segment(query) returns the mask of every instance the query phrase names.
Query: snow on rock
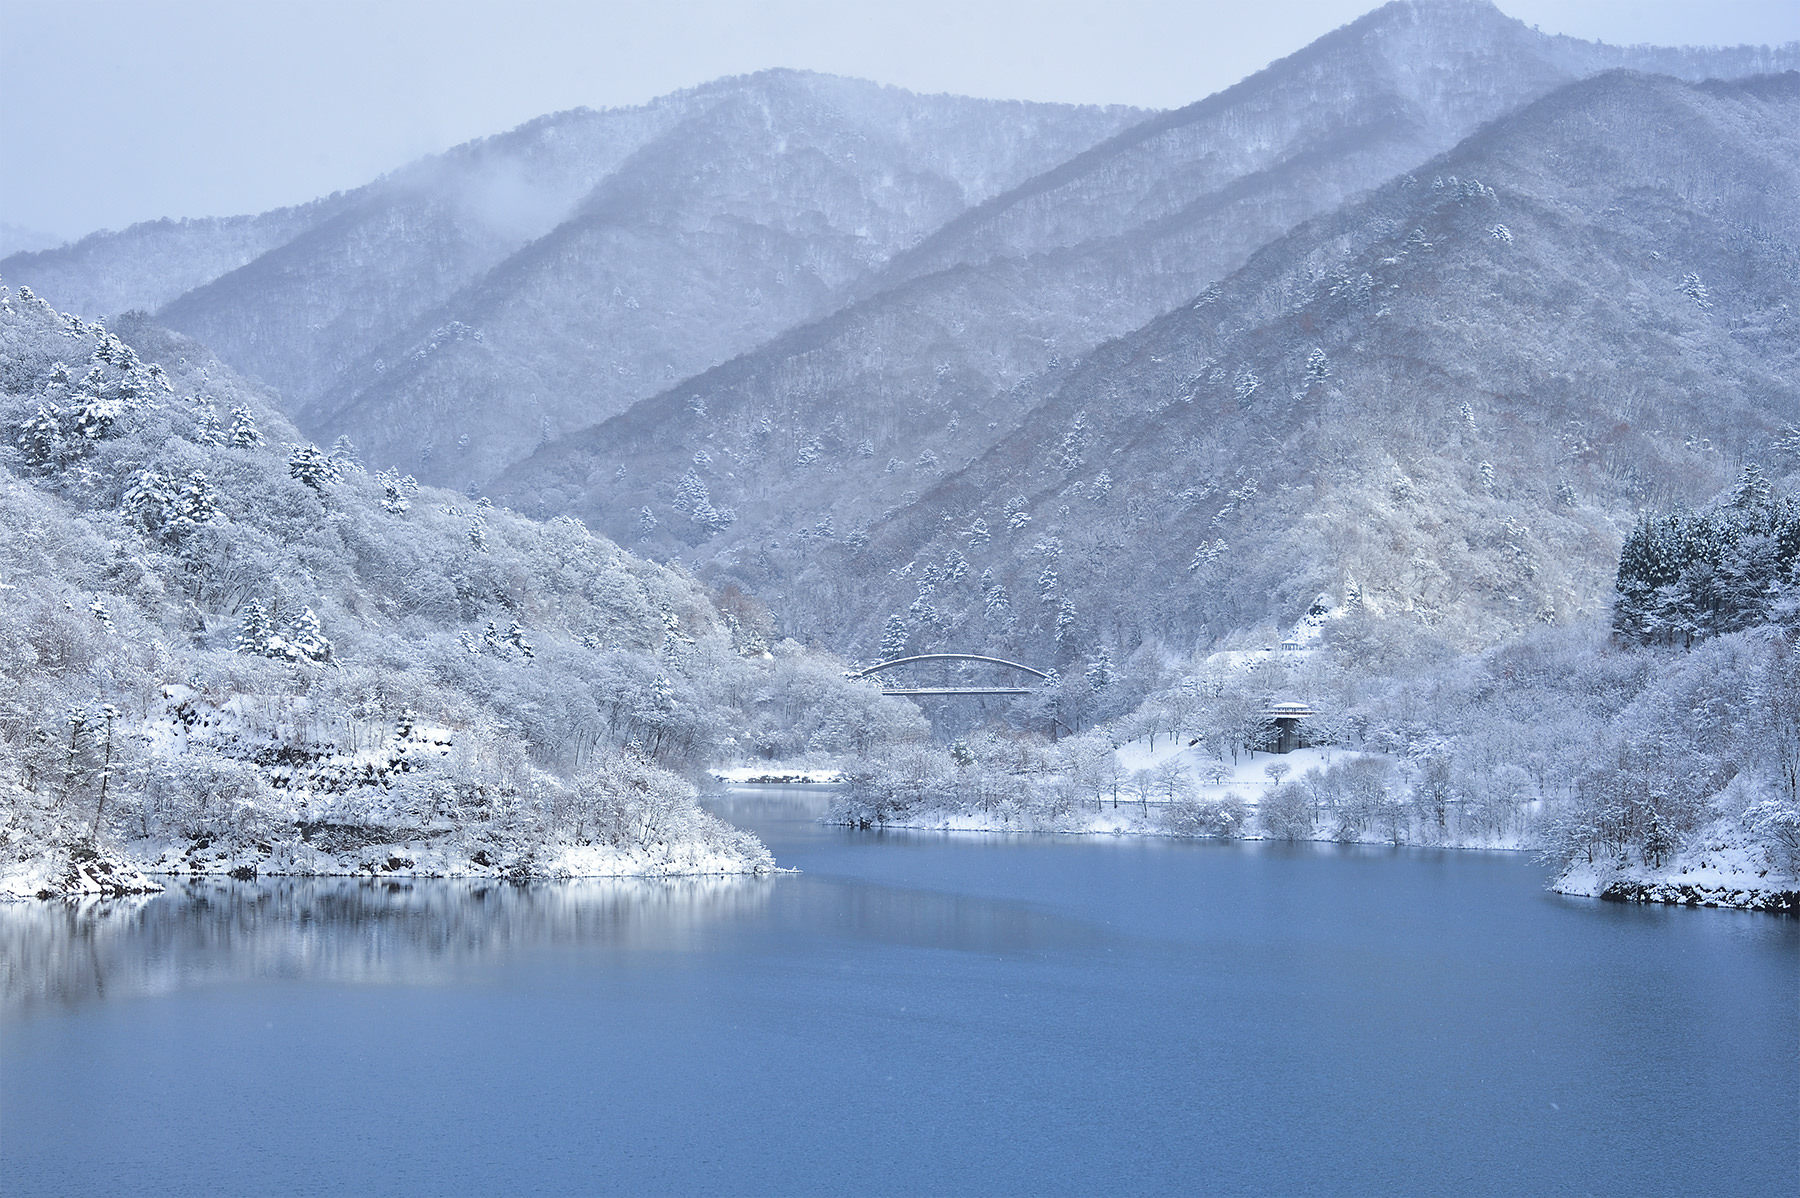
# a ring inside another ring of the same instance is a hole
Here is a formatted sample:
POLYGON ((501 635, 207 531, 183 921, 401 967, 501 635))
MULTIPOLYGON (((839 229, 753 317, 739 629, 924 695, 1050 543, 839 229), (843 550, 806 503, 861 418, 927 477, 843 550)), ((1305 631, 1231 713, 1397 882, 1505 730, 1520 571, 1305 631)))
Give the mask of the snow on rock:
POLYGON ((1703 830, 1690 845, 1657 869, 1628 861, 1578 860, 1566 868, 1551 884, 1550 890, 1566 895, 1624 902, 1654 902, 1688 906, 1725 907, 1800 914, 1800 879, 1771 862, 1764 847, 1750 842, 1732 821, 1720 821, 1703 830))
POLYGON ((134 863, 120 854, 84 842, 59 847, 21 861, 10 862, 0 868, 0 900, 94 897, 112 897, 159 892, 164 887, 149 877, 134 863))

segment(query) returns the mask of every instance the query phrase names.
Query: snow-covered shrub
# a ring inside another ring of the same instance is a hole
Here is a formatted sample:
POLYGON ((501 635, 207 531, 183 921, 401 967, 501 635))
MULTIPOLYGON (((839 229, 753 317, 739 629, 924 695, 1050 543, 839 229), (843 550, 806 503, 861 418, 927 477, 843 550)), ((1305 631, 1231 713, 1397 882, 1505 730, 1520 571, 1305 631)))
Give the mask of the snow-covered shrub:
POLYGON ((1311 794, 1297 782, 1289 781, 1274 789, 1263 797, 1257 808, 1257 821, 1264 834, 1270 838, 1294 841, 1310 839, 1314 831, 1314 812, 1311 794))

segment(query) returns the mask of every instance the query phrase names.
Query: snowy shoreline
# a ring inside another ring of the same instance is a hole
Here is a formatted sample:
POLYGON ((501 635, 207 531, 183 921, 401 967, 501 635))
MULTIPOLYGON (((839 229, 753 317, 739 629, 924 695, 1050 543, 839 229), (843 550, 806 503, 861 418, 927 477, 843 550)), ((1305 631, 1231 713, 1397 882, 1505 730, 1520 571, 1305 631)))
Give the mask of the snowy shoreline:
POLYGON ((1727 908, 1800 916, 1800 885, 1792 879, 1771 878, 1768 871, 1736 868, 1692 870, 1680 866, 1655 870, 1581 862, 1567 869, 1553 881, 1549 889, 1558 894, 1626 903, 1655 903, 1680 906, 1727 908))
MULTIPOLYGON (((1541 802, 1527 803, 1500 825, 1471 826, 1463 803, 1451 798, 1436 812, 1413 796, 1410 780, 1396 775, 1408 765, 1384 754, 1334 747, 1307 748, 1282 756, 1251 755, 1229 765, 1203 760, 1176 738, 1154 749, 1146 738, 1129 741, 1104 754, 1101 772, 1077 789, 1066 765, 1031 777, 979 778, 974 770, 955 770, 911 790, 875 773, 852 774, 823 819, 841 826, 937 832, 1142 836, 1176 839, 1244 840, 1543 853, 1546 813, 1541 802), (1317 793, 1337 770, 1387 771, 1374 798, 1360 803, 1354 793, 1299 795, 1290 792, 1296 778, 1317 793), (1186 786, 1150 785, 1153 769, 1184 775, 1186 786)), ((1800 914, 1800 884, 1772 858, 1767 847, 1733 818, 1722 815, 1697 833, 1690 845, 1652 867, 1634 862, 1598 865, 1584 859, 1546 865, 1548 891, 1572 897, 1800 914)))
MULTIPOLYGON (((1592 898, 1610 902, 1654 903, 1800 915, 1800 886, 1769 877, 1769 870, 1714 870, 1692 879, 1674 870, 1606 869, 1584 864, 1559 873, 1545 884, 1547 891, 1569 897, 1592 898)), ((1252 833, 1239 836, 1197 835, 1144 825, 1095 821, 1086 827, 1026 827, 982 820, 971 813, 940 813, 939 818, 865 825, 848 818, 824 818, 832 826, 877 828, 881 830, 992 835, 1121 836, 1262 843, 1313 844, 1477 852, 1531 853, 1536 847, 1519 843, 1397 843, 1384 838, 1341 839, 1324 835, 1295 840, 1252 833)))
POLYGON ((659 845, 629 849, 591 845, 556 845, 543 852, 490 857, 485 850, 459 846, 459 851, 412 842, 369 844, 351 853, 333 853, 305 845, 280 844, 266 852, 226 852, 202 859, 165 846, 162 852, 96 850, 86 845, 44 852, 0 871, 0 902, 85 897, 113 897, 161 892, 168 882, 228 878, 250 880, 255 878, 488 879, 522 882, 606 878, 666 879, 688 877, 761 876, 782 872, 762 845, 725 848, 693 844, 659 845))

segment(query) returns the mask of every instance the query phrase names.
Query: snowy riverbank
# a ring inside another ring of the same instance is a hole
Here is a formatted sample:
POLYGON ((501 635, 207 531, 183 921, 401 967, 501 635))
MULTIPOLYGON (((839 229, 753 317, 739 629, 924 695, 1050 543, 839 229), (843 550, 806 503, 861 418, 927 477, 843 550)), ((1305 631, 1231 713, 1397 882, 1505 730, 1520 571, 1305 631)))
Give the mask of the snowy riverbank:
POLYGON ((767 874, 776 868, 771 854, 755 837, 715 820, 711 834, 670 841, 626 845, 556 843, 508 848, 451 835, 368 839, 344 828, 327 830, 324 844, 300 839, 253 843, 139 841, 103 849, 80 845, 42 849, 0 866, 0 900, 64 897, 107 897, 161 891, 169 880, 182 878, 329 877, 396 878, 504 878, 518 881, 599 878, 663 878, 767 874))
MULTIPOLYGON (((1540 852, 1550 840, 1558 814, 1545 798, 1525 794, 1503 804, 1473 800, 1421 763, 1385 754, 1326 747, 1219 760, 1167 736, 1120 745, 1054 746, 1038 760, 970 761, 949 768, 917 755, 849 768, 845 787, 823 818, 842 825, 931 831, 1039 833, 1301 841, 1540 852)), ((1800 912, 1800 887, 1776 859, 1765 835, 1746 824, 1742 804, 1722 794, 1720 818, 1654 869, 1641 864, 1595 865, 1584 859, 1555 876, 1549 887, 1560 894, 1618 900, 1800 912)))
POLYGON ((1575 861, 1549 887, 1556 893, 1624 902, 1651 902, 1690 906, 1724 907, 1800 914, 1800 878, 1772 864, 1763 846, 1750 840, 1735 821, 1720 820, 1704 829, 1695 842, 1655 869, 1638 862, 1575 861))
POLYGON ((1235 761, 1214 758, 1167 736, 1130 741, 1114 749, 1090 745, 1003 774, 976 763, 949 773, 911 779, 912 789, 879 772, 847 770, 847 788, 823 818, 837 824, 939 831, 1013 832, 1313 841, 1515 850, 1535 848, 1528 809, 1501 820, 1462 810, 1453 800, 1438 808, 1422 805, 1404 777, 1404 764, 1386 755, 1331 747, 1306 748, 1286 754, 1244 753, 1235 761))

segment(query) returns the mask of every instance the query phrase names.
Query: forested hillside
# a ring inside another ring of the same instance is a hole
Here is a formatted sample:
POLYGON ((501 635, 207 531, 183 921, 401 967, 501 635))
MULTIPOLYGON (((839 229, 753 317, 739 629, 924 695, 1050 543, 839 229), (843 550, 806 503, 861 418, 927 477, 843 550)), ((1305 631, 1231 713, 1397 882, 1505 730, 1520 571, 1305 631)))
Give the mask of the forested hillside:
POLYGON ((650 400, 614 420, 552 444, 493 486, 519 507, 572 512, 659 555, 675 555, 759 590, 807 635, 838 636, 807 602, 837 580, 808 569, 808 559, 857 537, 1032 420, 1026 413, 1064 385, 1071 367, 1098 345, 1192 300, 1274 238, 1448 149, 1482 125, 1583 76, 1622 62, 1701 78, 1800 65, 1795 52, 1629 50, 1541 35, 1483 3, 1388 4, 1213 97, 1145 121, 955 219, 856 289, 862 300, 650 400))
POLYGON ((61 314, 24 289, 0 295, 0 418, 5 476, 0 525, 0 863, 12 888, 89 889, 136 868, 286 872, 701 872, 765 867, 761 846, 698 811, 686 778, 712 762, 836 752, 925 734, 917 712, 843 679, 840 666, 768 635, 767 617, 748 602, 722 612, 689 577, 636 559, 567 518, 545 524, 363 466, 348 443, 327 452, 305 441, 269 401, 197 344, 136 319, 111 330, 61 314))
POLYGON ((835 612, 807 611, 851 652, 868 653, 890 614, 905 617, 915 645, 985 645, 1065 664, 1106 648, 1118 659, 1147 638, 1179 646, 1296 621, 1321 591, 1466 649, 1542 624, 1603 615, 1619 545, 1639 510, 1705 499, 1727 483, 1745 458, 1782 472, 1777 446, 1800 417, 1794 311, 1800 303, 1800 75, 1704 86, 1618 72, 1563 90, 1341 212, 1298 229, 1181 310, 1097 352, 1002 443, 869 531, 866 547, 831 546, 808 562, 793 602, 804 603, 812 581, 852 573, 868 582, 835 612))

